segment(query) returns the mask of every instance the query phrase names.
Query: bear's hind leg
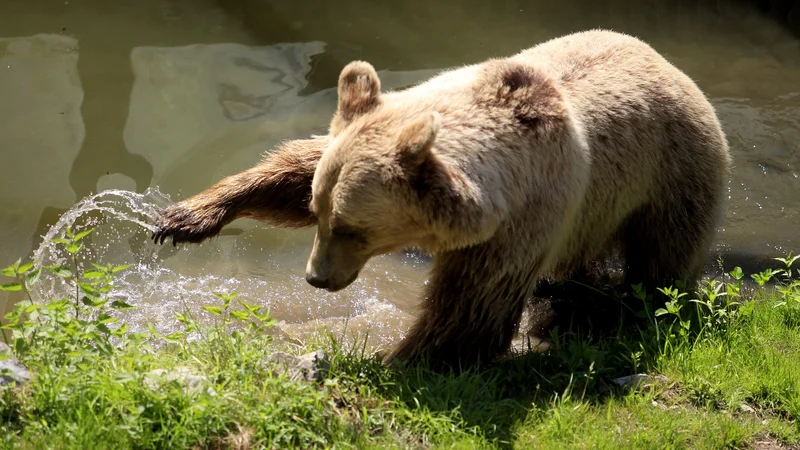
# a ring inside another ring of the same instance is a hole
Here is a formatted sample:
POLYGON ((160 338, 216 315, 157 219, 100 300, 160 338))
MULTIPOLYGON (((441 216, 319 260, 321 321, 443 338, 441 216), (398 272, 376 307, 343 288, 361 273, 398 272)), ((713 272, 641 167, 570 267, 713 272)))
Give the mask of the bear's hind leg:
POLYGON ((695 199, 686 199, 671 206, 645 206, 631 217, 624 228, 622 238, 625 260, 625 285, 628 289, 632 284, 642 283, 648 293, 656 293, 657 288, 675 287, 678 280, 683 281, 685 290, 691 290, 695 288, 700 277, 709 252, 709 247, 714 234, 716 213, 714 205, 703 204, 695 199))

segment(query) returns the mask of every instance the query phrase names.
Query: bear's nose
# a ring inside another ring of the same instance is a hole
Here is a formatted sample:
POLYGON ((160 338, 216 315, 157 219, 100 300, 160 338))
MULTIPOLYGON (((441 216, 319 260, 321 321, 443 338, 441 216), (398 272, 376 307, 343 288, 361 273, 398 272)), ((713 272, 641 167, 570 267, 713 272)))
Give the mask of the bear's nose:
POLYGON ((328 288, 329 282, 327 278, 321 277, 316 274, 310 273, 306 273, 306 281, 315 288, 324 289, 328 288))

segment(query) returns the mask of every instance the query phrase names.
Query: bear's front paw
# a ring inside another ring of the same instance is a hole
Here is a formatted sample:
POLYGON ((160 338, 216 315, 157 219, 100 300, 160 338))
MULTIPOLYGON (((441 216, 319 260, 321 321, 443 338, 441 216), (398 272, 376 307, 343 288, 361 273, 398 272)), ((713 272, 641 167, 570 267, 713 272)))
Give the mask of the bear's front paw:
POLYGON ((174 246, 181 242, 198 243, 219 233, 221 220, 223 216, 222 212, 210 211, 197 211, 187 207, 182 202, 169 207, 162 211, 154 223, 156 230, 152 233, 151 237, 155 243, 163 244, 166 239, 171 237, 174 246))

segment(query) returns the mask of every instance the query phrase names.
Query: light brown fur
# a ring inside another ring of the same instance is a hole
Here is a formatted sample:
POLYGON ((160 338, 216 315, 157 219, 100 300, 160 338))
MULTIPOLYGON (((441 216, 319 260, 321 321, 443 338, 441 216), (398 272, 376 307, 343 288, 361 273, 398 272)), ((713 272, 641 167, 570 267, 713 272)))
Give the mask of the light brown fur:
MULTIPOLYGON (((370 257, 408 247, 421 247, 434 255, 434 268, 422 301, 420 318, 390 358, 467 364, 490 360, 507 350, 517 329, 524 306, 543 277, 561 277, 618 247, 625 254, 628 282, 645 282, 648 287, 663 286, 680 278, 693 286, 698 277, 723 206, 723 191, 730 162, 726 140, 712 106, 694 83, 646 44, 627 35, 595 30, 551 40, 515 55, 449 71, 404 91, 381 93, 376 71, 366 62, 354 62, 345 67, 339 79, 339 104, 311 183, 310 213, 317 219, 317 232, 306 275, 310 284, 333 291, 348 287, 370 257)), ((262 220, 293 225, 311 224, 313 220, 295 206, 282 210, 275 203, 289 207, 288 195, 253 184, 281 199, 257 214, 262 220)), ((187 228, 182 216, 197 214, 191 201, 175 208, 161 234, 182 237, 171 230, 187 228)), ((212 188, 199 204, 223 218, 232 215, 212 199, 233 189, 212 188)), ((240 190, 254 186, 246 176, 240 190)), ((310 155, 319 148, 299 150, 310 155)))

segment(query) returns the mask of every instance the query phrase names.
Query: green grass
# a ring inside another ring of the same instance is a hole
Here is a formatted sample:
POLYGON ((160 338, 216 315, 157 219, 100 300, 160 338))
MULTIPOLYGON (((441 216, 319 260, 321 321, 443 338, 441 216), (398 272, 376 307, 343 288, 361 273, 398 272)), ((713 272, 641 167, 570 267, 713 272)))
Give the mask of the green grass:
MULTIPOLYGON (((27 385, 0 387, 0 434, 4 448, 471 448, 753 448, 758 441, 800 446, 800 282, 788 259, 784 270, 752 277, 760 286, 753 294, 741 295, 743 274, 735 270, 725 283, 711 284, 699 303, 673 290, 664 290, 672 298, 666 307, 620 327, 613 333, 593 333, 589 330, 558 330, 551 336, 552 348, 545 354, 522 354, 499 363, 458 373, 437 374, 422 367, 387 367, 365 347, 354 344, 345 346, 329 335, 310 348, 289 347, 269 337, 270 319, 265 312, 233 295, 218 294, 219 303, 205 308, 215 325, 184 314, 178 317, 185 331, 164 337, 155 332, 131 333, 114 318, 114 311, 131 307, 120 300, 108 300, 115 273, 125 269, 109 266, 81 268, 76 259, 73 266, 43 268, 17 263, 2 272, 16 280, 2 286, 6 290, 26 290, 45 269, 76 285, 77 296, 41 304, 22 302, 3 321, 16 355, 36 375, 27 385), (329 355, 331 366, 323 382, 293 382, 273 372, 262 360, 273 349, 301 353, 319 349, 321 344, 329 355), (173 382, 154 387, 144 377, 149 370, 182 366, 207 377, 210 383, 204 389, 188 390, 173 382), (614 387, 610 379, 638 372, 666 375, 668 382, 629 392, 614 387), (766 279, 779 280, 773 288, 766 279)), ((70 253, 80 253, 82 236, 69 233, 61 242, 70 253)))

